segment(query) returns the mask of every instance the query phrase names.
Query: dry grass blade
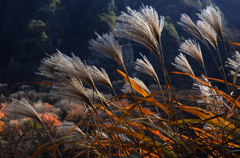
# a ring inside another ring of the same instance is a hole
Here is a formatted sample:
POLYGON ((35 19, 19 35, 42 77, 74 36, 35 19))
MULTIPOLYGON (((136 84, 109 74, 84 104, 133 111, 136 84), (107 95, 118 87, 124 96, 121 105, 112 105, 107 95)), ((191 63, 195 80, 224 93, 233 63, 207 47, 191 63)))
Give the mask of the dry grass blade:
POLYGON ((176 66, 176 68, 182 71, 190 74, 194 76, 195 76, 195 75, 185 56, 181 53, 176 57, 175 58, 175 63, 172 63, 172 65, 176 66))
POLYGON ((100 71, 97 67, 93 66, 88 66, 90 73, 92 77, 93 81, 104 85, 108 87, 112 90, 113 90, 113 88, 110 80, 108 75, 105 70, 106 69, 101 68, 101 69, 100 71))
POLYGON ((119 18, 117 20, 116 29, 114 29, 114 33, 119 36, 125 38, 130 39, 143 45, 150 49, 153 52, 158 56, 159 56, 158 45, 157 47, 157 42, 155 39, 155 34, 154 36, 153 31, 152 26, 150 26, 148 21, 146 18, 148 17, 144 17, 143 13, 133 10, 129 7, 127 7, 128 12, 129 14, 123 12, 119 18))
MULTIPOLYGON (((140 78, 133 77, 135 78, 130 78, 135 82, 137 82, 135 83, 139 86, 145 91, 149 94, 151 94, 149 90, 142 80, 138 79, 140 78)), ((120 90, 124 93, 133 93, 129 83, 126 81, 122 89, 120 90)))
POLYGON ((179 51, 181 51, 191 56, 197 60, 202 66, 203 67, 204 67, 204 63, 203 61, 202 54, 199 43, 197 43, 197 42, 190 39, 186 40, 185 41, 183 44, 181 44, 179 51))
POLYGON ((191 34, 197 38, 204 43, 205 43, 204 37, 203 36, 198 28, 192 20, 187 14, 181 14, 181 17, 180 22, 178 22, 179 25, 183 27, 183 29, 191 34))
POLYGON ((155 9, 150 6, 142 6, 144 7, 140 9, 140 13, 141 13, 148 23, 152 30, 152 34, 154 35, 155 39, 158 43, 160 46, 160 41, 161 35, 164 25, 164 17, 162 16, 161 15, 159 20, 158 14, 155 9))
POLYGON ((207 7, 207 8, 201 11, 201 14, 197 14, 201 20, 210 25, 220 38, 223 43, 224 41, 223 36, 222 27, 221 12, 220 11, 215 9, 212 5, 208 6, 207 7))
POLYGON ((205 23, 204 21, 198 20, 197 23, 197 25, 200 31, 204 37, 208 42, 212 44, 213 47, 217 50, 218 50, 217 42, 217 38, 216 33, 209 24, 205 23))
POLYGON ((122 52, 117 41, 115 39, 114 35, 112 33, 108 34, 103 34, 103 36, 98 35, 100 34, 94 33, 99 37, 95 40, 91 39, 89 43, 91 47, 89 47, 89 49, 95 52, 103 53, 104 54, 113 59, 123 67, 124 65, 124 63, 122 57, 122 52))
MULTIPOLYGON (((235 69, 231 71, 232 72, 230 73, 234 75, 236 71, 240 65, 240 53, 237 51, 236 50, 234 55, 233 53, 232 59, 228 58, 229 64, 232 69, 235 69)), ((240 74, 237 75, 240 76, 240 74)), ((228 66, 227 64, 226 66, 228 66)))
POLYGON ((159 81, 158 77, 152 65, 148 59, 147 58, 147 57, 141 54, 142 58, 143 56, 144 61, 141 59, 136 59, 135 66, 135 68, 136 70, 145 74, 147 74, 153 77, 156 82, 160 82, 159 81))
POLYGON ((10 109, 9 111, 12 113, 25 116, 32 118, 38 121, 39 121, 39 123, 43 124, 43 123, 40 117, 33 107, 28 103, 26 99, 22 99, 21 101, 19 100, 17 100, 13 98, 13 102, 9 105, 10 109))
POLYGON ((57 96, 62 96, 60 97, 66 98, 72 100, 83 102, 84 102, 91 106, 92 105, 89 99, 85 89, 82 84, 82 82, 77 79, 72 78, 70 79, 61 80, 63 81, 60 84, 64 86, 58 87, 54 87, 54 91, 52 93, 57 96))

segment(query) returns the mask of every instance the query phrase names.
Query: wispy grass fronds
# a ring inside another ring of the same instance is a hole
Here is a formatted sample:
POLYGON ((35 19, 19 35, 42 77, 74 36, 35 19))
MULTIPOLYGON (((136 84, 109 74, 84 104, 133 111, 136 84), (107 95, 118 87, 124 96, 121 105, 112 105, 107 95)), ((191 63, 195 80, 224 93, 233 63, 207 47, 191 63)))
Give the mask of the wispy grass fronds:
MULTIPOLYGON (((139 79, 139 78, 133 77, 135 78, 130 78, 135 82, 144 90, 149 94, 151 94, 149 90, 142 80, 139 79)), ((122 89, 121 90, 122 92, 127 93, 133 93, 131 88, 130 84, 126 81, 124 84, 122 89)))
POLYGON ((40 117, 33 107, 30 105, 26 99, 22 99, 21 101, 19 100, 17 100, 13 98, 13 102, 9 105, 10 109, 9 111, 14 114, 21 115, 32 118, 36 120, 41 124, 43 124, 43 123, 40 117))
POLYGON ((97 90, 94 83, 92 78, 90 74, 88 66, 82 62, 80 58, 74 55, 73 55, 72 59, 72 63, 74 67, 74 68, 69 67, 69 70, 67 66, 66 68, 66 72, 67 72, 72 76, 77 79, 79 79, 83 82, 87 84, 92 88, 95 90, 97 90))
POLYGON ((32 118, 36 120, 44 127, 52 141, 52 142, 57 150, 60 157, 62 157, 60 151, 59 152, 58 148, 49 132, 44 124, 42 120, 38 114, 35 110, 28 102, 26 99, 22 99, 21 101, 19 100, 17 100, 13 98, 13 102, 8 106, 11 108, 10 111, 11 113, 19 115, 26 116, 32 118))
POLYGON ((218 50, 217 39, 217 37, 216 33, 209 24, 205 23, 204 21, 198 20, 197 23, 197 25, 200 31, 206 40, 217 50, 218 50))
POLYGON ((133 92, 130 85, 126 80, 122 88, 123 89, 119 89, 124 93, 133 93, 133 92))
POLYGON ((212 86, 210 81, 203 75, 202 76, 201 80, 208 84, 210 86, 207 86, 199 82, 197 82, 193 84, 194 88, 195 89, 199 90, 200 94, 202 97, 202 99, 197 99, 197 103, 201 104, 205 104, 206 105, 208 110, 210 110, 219 114, 222 112, 223 112, 223 97, 217 93, 214 89, 211 88, 212 86))
POLYGON ((134 81, 144 90, 148 93, 151 94, 148 88, 143 81, 138 78, 134 77, 133 80, 134 81))
POLYGON ((83 102, 91 106, 92 105, 89 99, 85 89, 83 86, 81 81, 77 79, 73 78, 69 79, 63 80, 62 81, 60 84, 63 86, 55 86, 53 91, 52 93, 57 96, 60 96, 64 98, 80 102, 83 102))
POLYGON ((138 71, 142 73, 147 74, 153 77, 156 82, 159 83, 159 80, 157 75, 152 65, 149 60, 148 60, 146 56, 145 56, 140 53, 140 54, 143 58, 145 60, 140 59, 136 59, 135 65, 135 69, 138 71))
POLYGON ((185 41, 183 44, 181 44, 179 51, 183 52, 191 56, 197 60, 201 65, 203 68, 204 66, 204 61, 203 61, 201 49, 199 43, 197 43, 194 39, 194 41, 190 39, 186 40, 185 41))
POLYGON ((66 66, 72 67, 72 66, 71 62, 68 61, 69 57, 68 57, 57 50, 57 53, 54 54, 49 57, 43 59, 41 63, 42 63, 39 69, 40 73, 37 73, 43 76, 48 77, 54 79, 60 79, 61 77, 62 76, 58 74, 63 72, 60 72, 62 68, 60 68, 64 65, 68 65, 66 66))
MULTIPOLYGON (((234 70, 231 71, 232 76, 233 75, 235 74, 237 69, 239 69, 240 63, 240 53, 237 51, 236 50, 232 57, 232 59, 230 58, 228 59, 230 67, 234 70)), ((240 74, 237 75, 240 76, 240 74)), ((226 66, 228 66, 227 64, 226 66)))
POLYGON ((89 49, 95 52, 103 53, 109 57, 110 57, 118 63, 123 67, 124 67, 124 64, 122 56, 122 52, 117 41, 115 39, 114 35, 112 33, 108 34, 103 34, 103 36, 98 35, 100 34, 94 33, 99 37, 95 40, 91 39, 89 43, 90 45, 89 49))
POLYGON ((99 83, 108 87, 112 90, 113 90, 113 88, 111 82, 107 73, 106 73, 105 69, 101 68, 101 70, 100 71, 97 67, 93 66, 88 66, 90 73, 94 82, 99 83))
POLYGON ((197 38, 205 44, 206 43, 203 36, 198 28, 192 20, 187 14, 181 14, 180 22, 178 22, 178 25, 182 26, 184 30, 191 34, 197 38))
POLYGON ((150 6, 144 6, 143 4, 143 8, 141 8, 139 12, 141 13, 148 23, 150 27, 152 30, 152 34, 154 35, 155 39, 158 43, 160 46, 160 41, 161 35, 164 25, 164 17, 162 16, 160 16, 160 20, 158 14, 154 8, 150 6))
MULTIPOLYGON (((127 7, 128 13, 129 14, 122 12, 121 16, 117 19, 116 28, 115 30, 114 28, 114 33, 119 36, 125 38, 130 39, 147 47, 148 48, 158 56, 159 56, 159 53, 156 39, 155 38, 155 37, 160 35, 157 35, 156 36, 153 34, 153 30, 148 21, 152 21, 149 19, 150 20, 145 19, 148 17, 144 17, 143 13, 133 10, 129 7, 127 7)), ((147 9, 146 12, 148 12, 147 9)), ((143 9, 142 12, 144 9, 143 7, 143 9)))
POLYGON ((173 65, 178 69, 182 71, 190 74, 194 76, 195 76, 195 75, 191 67, 188 62, 188 61, 185 56, 185 54, 184 56, 181 52, 176 58, 175 56, 175 63, 172 63, 172 65, 173 65))
POLYGON ((217 34, 223 43, 224 41, 222 29, 222 24, 221 13, 220 11, 215 9, 212 5, 208 6, 207 7, 207 8, 203 10, 201 10, 201 14, 197 14, 201 20, 210 25, 217 34))

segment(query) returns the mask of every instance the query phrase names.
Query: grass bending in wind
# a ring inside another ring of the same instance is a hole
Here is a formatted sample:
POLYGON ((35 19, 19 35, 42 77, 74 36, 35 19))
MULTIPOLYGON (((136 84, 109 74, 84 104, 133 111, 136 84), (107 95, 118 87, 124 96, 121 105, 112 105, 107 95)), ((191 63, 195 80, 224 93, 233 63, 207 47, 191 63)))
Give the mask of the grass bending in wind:
MULTIPOLYGON (((161 42, 161 33, 163 29, 164 17, 158 15, 155 9, 149 6, 143 6, 138 11, 127 7, 128 13, 122 13, 118 19, 113 33, 100 35, 96 33, 98 39, 89 41, 91 51, 104 54, 118 63, 123 70, 116 70, 127 83, 123 89, 124 93, 117 95, 111 82, 111 78, 103 68, 98 68, 83 62, 76 56, 69 57, 59 51, 51 56, 43 59, 39 74, 55 80, 54 84, 39 82, 41 84, 53 85, 54 89, 53 94, 78 102, 85 110, 82 119, 76 124, 63 123, 59 126, 58 131, 64 131, 61 137, 54 140, 55 146, 50 143, 46 143, 38 146, 37 150, 33 156, 37 156, 46 151, 57 147, 60 152, 69 157, 78 157, 82 156, 93 157, 204 157, 239 157, 237 151, 240 147, 240 121, 240 110, 239 96, 236 92, 240 87, 236 82, 239 75, 240 57, 238 51, 230 58, 221 56, 216 40, 217 34, 224 43, 220 13, 210 5, 198 15, 201 19, 195 24, 188 15, 182 14, 179 24, 185 30, 204 43, 212 55, 208 42, 215 48, 220 58, 222 67, 224 62, 231 69, 228 73, 234 76, 232 82, 227 83, 228 75, 217 66, 223 78, 219 79, 209 77, 206 70, 208 64, 204 65, 204 55, 197 41, 190 39, 186 40, 180 47, 181 52, 172 64, 181 72, 168 72, 165 65, 161 42), (149 75, 158 83, 160 89, 155 92, 150 92, 146 86, 140 79, 129 76, 125 66, 121 48, 116 39, 115 35, 122 38, 127 38, 145 46, 155 54, 163 71, 163 79, 165 83, 160 83, 160 78, 147 58, 142 54, 143 59, 137 59, 135 63, 135 69, 139 72, 149 75), (179 100, 169 78, 172 73, 187 76, 192 79, 193 87, 196 92, 182 91, 192 99, 182 97, 179 100), (196 75, 186 57, 183 53, 189 55, 199 62, 205 74, 200 77, 196 75), (115 96, 110 99, 100 93, 96 83, 101 84, 111 89, 115 96), (228 93, 214 86, 214 82, 225 83, 228 93)), ((22 114, 32 118, 39 119, 30 106, 22 114)), ((227 42, 229 44, 240 44, 227 42)))

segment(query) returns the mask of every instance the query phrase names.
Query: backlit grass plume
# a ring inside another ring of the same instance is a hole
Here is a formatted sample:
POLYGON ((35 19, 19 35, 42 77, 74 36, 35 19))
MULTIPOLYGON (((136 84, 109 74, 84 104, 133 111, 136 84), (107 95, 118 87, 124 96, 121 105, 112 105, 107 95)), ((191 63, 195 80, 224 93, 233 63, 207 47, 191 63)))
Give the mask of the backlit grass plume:
POLYGON ((119 46, 118 41, 116 41, 114 35, 112 33, 108 34, 104 34, 103 36, 98 35, 100 34, 94 33, 99 37, 95 40, 91 39, 89 43, 90 45, 89 49, 95 52, 103 53, 109 57, 110 57, 118 63, 123 67, 124 67, 124 64, 122 56, 122 52, 119 46))
MULTIPOLYGON (((239 72, 240 62, 240 53, 237 51, 235 51, 234 55, 233 53, 232 60, 231 58, 227 59, 229 60, 230 67, 234 70, 231 71, 231 73, 233 76, 236 72, 237 70, 239 72)), ((240 75, 238 72, 238 76, 240 76, 240 75)), ((226 66, 228 66, 227 64, 226 66)))
POLYGON ((143 56, 143 60, 141 59, 136 59, 135 65, 135 69, 140 72, 152 76, 157 83, 160 83, 157 75, 152 65, 148 59, 147 58, 147 57, 141 54, 142 58, 143 56))
MULTIPOLYGON (((151 94, 149 90, 142 80, 139 79, 139 78, 133 77, 135 78, 130 78, 135 82, 144 90, 149 94, 151 94)), ((133 93, 129 83, 128 82, 124 82, 126 83, 124 84, 122 89, 121 90, 122 92, 127 93, 133 93)))
POLYGON ((185 41, 183 44, 181 44, 179 51, 183 52, 191 56, 195 59, 200 63, 203 68, 204 66, 204 61, 203 61, 201 49, 199 43, 197 43, 197 42, 190 39, 186 40, 185 41))
POLYGON ((41 63, 42 63, 39 69, 40 73, 37 73, 43 76, 48 77, 53 79, 57 79, 57 80, 61 78, 61 74, 60 76, 59 74, 64 72, 61 72, 62 66, 64 65, 69 67, 73 67, 71 63, 70 61, 69 63, 69 58, 67 56, 63 54, 58 50, 57 49, 57 53, 53 54, 49 57, 44 58, 41 63))
POLYGON ((90 73, 94 82, 99 83, 108 87, 112 90, 113 90, 113 88, 111 82, 107 73, 106 73, 105 69, 101 68, 101 70, 100 71, 97 67, 93 66, 88 66, 90 73))
POLYGON ((30 105, 26 99, 18 100, 17 100, 13 98, 13 102, 9 105, 10 109, 10 112, 15 114, 20 115, 26 116, 32 118, 36 120, 41 124, 43 124, 43 123, 40 117, 33 107, 30 105))
POLYGON ((184 30, 191 34, 197 38, 205 44, 206 44, 206 41, 205 41, 203 36, 198 28, 192 20, 187 14, 181 14, 181 18, 179 23, 178 21, 178 25, 182 26, 184 30))
POLYGON ((150 6, 143 6, 143 8, 141 8, 139 12, 141 13, 148 23, 151 29, 152 29, 152 34, 154 35, 156 42, 157 40, 158 45, 162 45, 160 43, 161 35, 164 25, 164 17, 162 16, 160 16, 160 20, 158 14, 154 8, 150 6))
MULTIPOLYGON (((153 33, 153 28, 150 24, 151 19, 145 19, 148 18, 155 18, 153 17, 147 17, 147 13, 149 16, 152 15, 151 13, 148 14, 148 12, 152 9, 144 8, 139 12, 135 10, 133 10, 129 7, 127 7, 128 13, 128 14, 123 12, 117 20, 116 27, 116 29, 114 29, 114 33, 119 36, 125 38, 130 39, 143 45, 150 49, 153 52, 159 57, 159 53, 156 39, 159 35, 158 33, 154 34, 153 33)), ((160 33, 160 27, 158 32, 160 33)), ((156 24, 156 22, 153 23, 156 24)))
POLYGON ((221 13, 220 11, 215 9, 212 5, 208 6, 207 7, 207 8, 201 11, 201 14, 197 14, 202 21, 203 21, 212 27, 219 37, 223 43, 224 41, 222 29, 222 24, 221 13))
POLYGON ((55 86, 53 91, 52 93, 57 96, 60 96, 67 99, 73 100, 79 102, 83 102, 91 106, 93 106, 92 105, 89 99, 85 89, 83 86, 81 81, 75 78, 69 78, 71 79, 67 79, 63 80, 60 82, 61 86, 55 86))
POLYGON ((216 33, 209 24, 205 23, 204 21, 198 20, 197 23, 197 25, 201 33, 208 42, 217 50, 218 50, 217 41, 217 37, 216 33))
POLYGON ((175 63, 172 63, 172 65, 173 65, 178 69, 182 71, 190 74, 194 76, 195 76, 195 75, 185 56, 181 53, 176 57, 175 58, 175 63))

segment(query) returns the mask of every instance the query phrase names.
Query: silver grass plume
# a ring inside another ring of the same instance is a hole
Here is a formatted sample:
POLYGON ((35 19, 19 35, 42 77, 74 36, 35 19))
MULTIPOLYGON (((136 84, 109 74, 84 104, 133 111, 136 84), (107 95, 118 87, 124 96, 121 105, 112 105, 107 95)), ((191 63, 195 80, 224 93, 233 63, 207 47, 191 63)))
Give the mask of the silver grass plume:
POLYGON ((47 132, 52 141, 52 142, 57 150, 60 157, 62 157, 60 152, 53 139, 43 122, 39 115, 38 114, 35 110, 28 102, 26 99, 22 99, 21 101, 19 100, 17 100, 13 98, 13 102, 9 105, 11 107, 10 111, 11 113, 25 116, 32 118, 36 120, 41 124, 42 124, 45 129, 47 132))
POLYGON ((162 16, 160 16, 160 20, 158 14, 155 9, 150 6, 144 6, 144 4, 142 8, 141 8, 139 12, 141 13, 148 23, 152 31, 153 36, 154 34, 155 39, 158 43, 158 45, 160 45, 160 41, 161 35, 164 25, 164 17, 162 16))
POLYGON ((217 37, 216 33, 212 28, 210 25, 203 21, 199 20, 197 21, 197 25, 200 31, 206 40, 217 50, 218 50, 217 41, 217 37))
POLYGON ((220 38, 222 42, 224 42, 222 28, 222 24, 221 13, 220 11, 215 9, 212 5, 208 6, 207 7, 207 8, 203 10, 201 10, 201 14, 197 14, 201 20, 210 25, 220 38))
POLYGON ((191 34, 197 38, 205 44, 206 44, 206 42, 203 36, 198 28, 192 20, 187 14, 181 14, 180 22, 178 22, 178 25, 182 26, 184 30, 191 34))
MULTIPOLYGON (((229 64, 232 69, 233 69, 235 70, 231 70, 231 74, 234 75, 235 74, 237 69, 239 69, 240 65, 240 53, 237 51, 236 50, 234 55, 233 53, 232 59, 230 58, 228 58, 229 64)), ((240 74, 237 75, 240 76, 240 74)), ((228 66, 227 64, 226 66, 228 66)))
MULTIPOLYGON (((207 104, 207 108, 214 111, 218 113, 218 114, 222 112, 221 109, 222 108, 224 107, 223 102, 224 104, 222 96, 218 94, 215 90, 207 86, 200 82, 196 81, 197 82, 192 85, 194 86, 193 88, 200 91, 200 95, 204 98, 208 99, 210 101, 208 101, 204 99, 199 99, 198 98, 197 103, 203 103, 207 104)), ((208 84, 210 86, 212 86, 210 81, 203 75, 202 76, 201 80, 208 84)))
POLYGON ((109 57, 110 57, 118 63, 123 67, 124 67, 124 64, 122 56, 122 52, 117 41, 115 39, 114 35, 112 33, 108 34, 103 34, 103 36, 98 35, 100 34, 94 33, 99 37, 95 40, 91 39, 89 43, 91 47, 89 47, 89 49, 95 52, 103 53, 109 57))
MULTIPOLYGON (((151 94, 149 90, 142 80, 139 79, 139 78, 133 77, 135 78, 130 78, 135 82, 145 91, 149 94, 151 94)), ((121 89, 122 92, 127 93, 133 93, 131 89, 130 84, 127 82, 126 81, 123 87, 123 89, 121 89)))
POLYGON ((64 72, 68 74, 73 78, 80 79, 80 80, 88 85, 95 90, 97 90, 90 74, 87 64, 84 64, 79 57, 78 57, 73 54, 71 55, 73 56, 70 61, 72 63, 73 67, 74 68, 70 67, 67 66, 67 64, 65 68, 64 66, 64 72))
POLYGON ((172 63, 172 65, 173 65, 178 69, 186 73, 188 73, 194 76, 195 76, 195 75, 185 56, 185 54, 184 56, 181 52, 176 58, 175 56, 175 63, 172 63))
POLYGON ((81 81, 77 79, 73 78, 69 78, 71 79, 66 79, 61 81, 60 84, 62 86, 54 86, 54 91, 53 89, 52 94, 57 95, 55 96, 60 96, 64 98, 72 100, 77 101, 83 102, 91 106, 93 106, 92 105, 89 99, 85 89, 83 86, 81 81))
MULTIPOLYGON (((122 89, 119 89, 124 93, 133 93, 129 83, 126 81, 125 82, 122 89)), ((135 91, 135 90, 134 89, 134 91, 135 91)))
POLYGON ((197 60, 201 65, 203 68, 204 66, 204 62, 202 56, 202 54, 199 43, 197 43, 194 39, 194 41, 190 39, 186 40, 185 41, 183 44, 181 44, 179 51, 183 52, 191 56, 197 60))
MULTIPOLYGON (((118 17, 116 25, 116 29, 114 29, 114 33, 118 36, 132 40, 145 46, 148 48, 158 56, 160 55, 158 50, 157 41, 155 38, 156 37, 153 33, 153 27, 151 27, 149 22, 150 20, 149 18, 148 21, 142 12, 137 12, 136 10, 133 10, 129 7, 127 7, 128 13, 129 14, 122 12, 122 14, 118 17)), ((143 9, 142 11, 145 9, 143 7, 143 9)))
POLYGON ((136 70, 145 74, 147 74, 153 77, 156 82, 159 83, 159 80, 157 75, 152 65, 149 60, 148 60, 146 56, 145 56, 140 53, 140 54, 143 58, 145 60, 140 59, 136 59, 136 62, 133 64, 135 64, 135 68, 136 70))
POLYGON ((32 118, 36 120, 43 125, 43 123, 40 117, 33 107, 30 105, 26 99, 18 100, 17 100, 13 98, 13 101, 10 105, 9 103, 9 107, 12 109, 9 110, 11 113, 25 116, 32 118))
POLYGON ((59 71, 59 70, 62 65, 63 67, 63 62, 65 66, 66 65, 72 67, 71 62, 69 62, 68 57, 60 52, 61 51, 57 50, 57 53, 54 54, 49 57, 43 59, 41 62, 42 63, 39 69, 40 73, 37 74, 39 74, 46 77, 54 79, 58 79, 57 80, 61 78, 61 75, 58 74, 63 73, 59 71))
POLYGON ((100 71, 97 67, 93 66, 88 66, 89 70, 90 73, 94 82, 102 84, 108 87, 112 90, 113 90, 113 87, 110 80, 108 75, 105 70, 106 69, 101 68, 101 69, 100 71))

